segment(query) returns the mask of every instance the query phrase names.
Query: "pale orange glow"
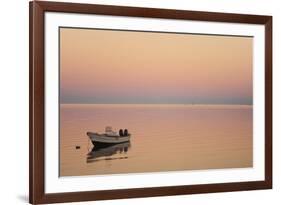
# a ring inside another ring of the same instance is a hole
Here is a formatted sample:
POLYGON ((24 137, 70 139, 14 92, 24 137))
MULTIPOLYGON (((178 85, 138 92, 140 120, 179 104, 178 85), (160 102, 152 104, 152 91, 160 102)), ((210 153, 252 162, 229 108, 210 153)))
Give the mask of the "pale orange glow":
POLYGON ((253 157, 252 106, 246 105, 119 105, 97 105, 65 104, 60 106, 61 114, 61 124, 60 157, 61 155, 60 172, 60 176, 71 176, 101 174, 133 173, 140 172, 151 172, 185 170, 220 169, 229 168, 238 168, 253 167, 253 157), (114 128, 121 128, 126 127, 133 135, 131 139, 131 146, 128 153, 118 153, 114 155, 97 158, 100 159, 88 164, 85 159, 85 155, 88 151, 89 143, 85 133, 90 130, 103 133, 105 125, 110 125, 114 128), (81 151, 78 151, 73 148, 77 145, 81 146, 81 151), (118 159, 118 157, 129 157, 125 159, 118 159))
POLYGON ((60 28, 60 67, 61 99, 62 103, 179 103, 188 103, 195 102, 199 103, 238 104, 252 104, 252 50, 253 42, 251 37, 238 37, 184 34, 175 34, 144 32, 121 31, 60 28))

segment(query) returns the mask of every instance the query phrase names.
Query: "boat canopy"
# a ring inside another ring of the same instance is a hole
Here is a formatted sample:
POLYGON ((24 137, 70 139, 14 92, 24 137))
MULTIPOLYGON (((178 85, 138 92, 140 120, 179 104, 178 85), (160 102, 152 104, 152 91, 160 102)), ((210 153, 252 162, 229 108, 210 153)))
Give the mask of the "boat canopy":
POLYGON ((105 128, 105 132, 108 133, 108 132, 112 132, 112 127, 110 126, 106 126, 105 128))

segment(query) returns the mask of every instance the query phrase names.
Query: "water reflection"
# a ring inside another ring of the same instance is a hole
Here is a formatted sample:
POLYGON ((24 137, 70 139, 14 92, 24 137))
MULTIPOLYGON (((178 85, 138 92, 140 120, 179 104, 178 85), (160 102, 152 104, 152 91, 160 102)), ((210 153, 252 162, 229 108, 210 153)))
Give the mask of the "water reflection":
POLYGON ((95 175, 130 173, 193 170, 250 167, 253 165, 253 135, 252 131, 253 119, 253 111, 252 106, 234 105, 130 105, 86 105, 61 105, 60 154, 60 176, 72 176, 95 175), (97 132, 103 132, 103 128, 105 124, 109 124, 117 128, 128 127, 133 135, 131 139, 131 146, 127 152, 125 146, 121 154, 117 151, 114 155, 114 146, 109 148, 109 154, 99 154, 107 150, 94 148, 93 153, 91 143, 89 139, 85 134, 88 130, 93 130, 97 132), (87 164, 87 155, 90 151, 88 162, 87 164), (80 146, 80 150, 75 148, 76 145, 80 146), (113 161, 112 158, 122 158, 113 161), (95 160, 101 161, 90 163, 95 160))
POLYGON ((109 160, 122 159, 126 159, 129 157, 126 155, 131 146, 131 143, 129 142, 123 142, 125 143, 121 143, 113 145, 98 147, 99 146, 94 146, 92 150, 88 153, 87 159, 87 163, 96 162, 94 161, 109 160))

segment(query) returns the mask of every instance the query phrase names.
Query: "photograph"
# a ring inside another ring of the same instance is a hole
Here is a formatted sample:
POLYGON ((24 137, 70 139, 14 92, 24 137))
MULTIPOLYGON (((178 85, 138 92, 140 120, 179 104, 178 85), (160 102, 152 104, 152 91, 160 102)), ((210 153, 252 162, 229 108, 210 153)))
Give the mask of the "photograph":
POLYGON ((187 10, 183 6, 178 9, 141 6, 123 6, 82 3, 31 1, 29 5, 29 167, 29 202, 35 204, 44 204, 66 202, 74 202, 152 197, 272 189, 272 154, 272 74, 273 16, 261 14, 228 12, 223 13, 210 10, 187 10))
POLYGON ((137 30, 126 30, 74 27, 58 27, 59 41, 59 173, 59 177, 76 176, 118 174, 183 171, 247 168, 253 168, 253 36, 203 34, 137 30))

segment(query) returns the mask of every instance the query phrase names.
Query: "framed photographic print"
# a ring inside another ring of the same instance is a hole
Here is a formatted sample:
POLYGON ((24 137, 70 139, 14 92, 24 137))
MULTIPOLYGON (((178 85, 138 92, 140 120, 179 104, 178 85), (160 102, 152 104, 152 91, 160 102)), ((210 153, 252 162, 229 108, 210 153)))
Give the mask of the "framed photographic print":
POLYGON ((34 1, 30 3, 30 203, 50 203, 187 194, 263 189, 270 189, 272 185, 272 16, 267 16, 129 7, 34 1))

